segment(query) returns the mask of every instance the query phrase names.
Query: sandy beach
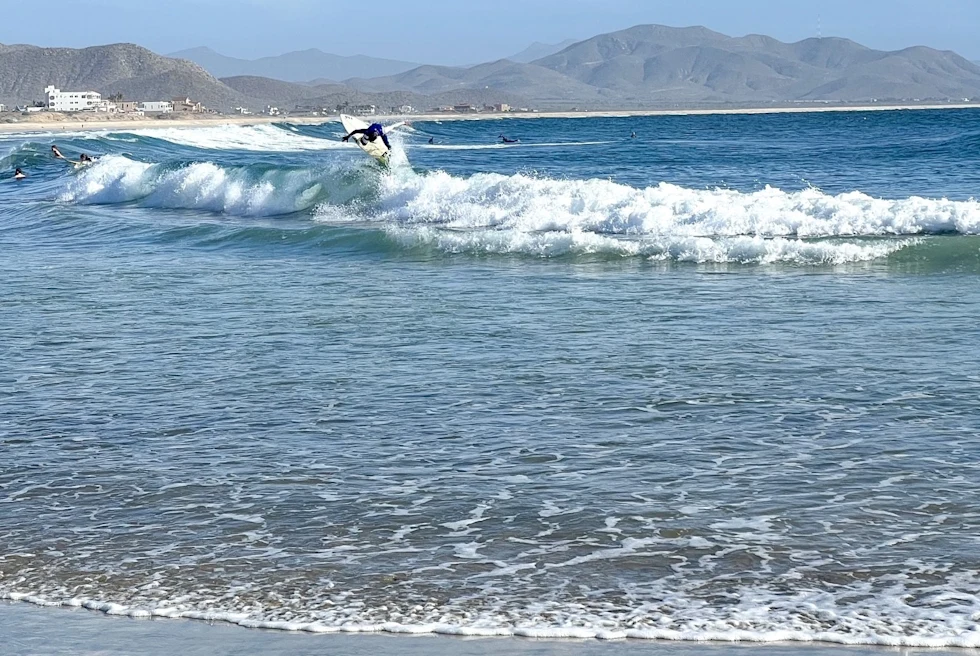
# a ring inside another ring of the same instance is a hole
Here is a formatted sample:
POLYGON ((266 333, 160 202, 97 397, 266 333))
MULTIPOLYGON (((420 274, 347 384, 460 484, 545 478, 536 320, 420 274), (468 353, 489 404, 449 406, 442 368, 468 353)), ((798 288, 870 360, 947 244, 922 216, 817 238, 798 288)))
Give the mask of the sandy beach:
POLYGON ((108 616, 95 611, 44 608, 17 602, 0 602, 0 643, 11 653, 26 655, 109 655, 138 654, 145 656, 217 656, 247 653, 264 654, 268 656, 342 654, 349 656, 373 656, 377 654, 399 654, 405 656, 744 656, 761 653, 767 656, 872 656, 929 654, 933 656, 976 654, 975 650, 855 647, 815 644, 687 643, 641 641, 612 641, 533 640, 510 638, 459 638, 440 636, 410 636, 288 633, 245 629, 227 624, 188 620, 138 620, 108 616))
MULTIPOLYGON (((379 115, 371 117, 383 121, 401 120, 416 121, 452 121, 518 119, 555 119, 666 116, 786 114, 844 112, 980 109, 979 103, 943 104, 865 105, 810 105, 795 107, 717 108, 695 108, 687 109, 536 112, 476 113, 472 114, 436 113, 405 115, 379 115)), ((82 114, 70 116, 40 113, 26 116, 16 115, 16 122, 0 122, 0 133, 65 132, 96 130, 110 130, 207 127, 217 125, 253 125, 285 122, 302 125, 314 125, 339 121, 338 116, 268 116, 200 115, 189 117, 158 119, 153 118, 109 119, 102 115, 82 114)))

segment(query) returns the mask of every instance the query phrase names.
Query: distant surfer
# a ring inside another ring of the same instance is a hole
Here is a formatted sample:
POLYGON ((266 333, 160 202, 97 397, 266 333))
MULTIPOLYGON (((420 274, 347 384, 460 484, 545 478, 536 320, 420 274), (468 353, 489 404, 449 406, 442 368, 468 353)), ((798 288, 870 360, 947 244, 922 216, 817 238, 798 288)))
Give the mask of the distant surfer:
POLYGON ((25 173, 19 168, 16 168, 14 174, 13 179, 16 180, 22 180, 26 178, 27 177, 25 173))
POLYGON ((632 131, 631 134, 631 139, 636 139, 637 137, 637 135, 635 131, 632 131))
POLYGON ((51 145, 51 151, 54 157, 58 159, 67 160, 64 156, 60 151, 56 145, 51 145))
POLYGON ((95 159, 88 155, 84 153, 80 154, 79 163, 82 164, 90 164, 95 162, 95 159))
POLYGON ((432 137, 430 137, 428 141, 428 144, 434 144, 434 138, 432 137))
POLYGON ((390 152, 391 146, 387 136, 384 131, 382 125, 378 123, 374 123, 366 128, 354 130, 342 138, 342 142, 346 142, 352 137, 359 134, 364 135, 361 143, 374 142, 379 136, 390 152))
POLYGON ((520 139, 511 139, 504 135, 500 135, 500 140, 504 143, 511 144, 515 144, 520 143, 520 139))

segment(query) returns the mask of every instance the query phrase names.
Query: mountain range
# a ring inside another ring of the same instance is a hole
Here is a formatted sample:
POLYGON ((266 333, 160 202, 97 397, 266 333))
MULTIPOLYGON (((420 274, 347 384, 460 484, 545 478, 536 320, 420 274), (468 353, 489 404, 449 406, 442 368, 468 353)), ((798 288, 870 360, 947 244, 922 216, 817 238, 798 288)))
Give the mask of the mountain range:
MULTIPOLYGON (((369 78, 395 75, 419 67, 417 63, 362 56, 337 56, 314 49, 291 52, 276 56, 250 60, 225 56, 208 47, 203 46, 171 53, 167 57, 189 60, 199 65, 217 78, 245 76, 256 76, 312 85, 331 83, 352 78, 369 78)), ((506 58, 511 61, 525 63, 554 54, 575 43, 573 38, 556 44, 534 43, 527 48, 506 58)))
POLYGON ((645 25, 580 41, 554 54, 524 64, 505 60, 464 69, 426 65, 389 77, 347 80, 348 84, 364 91, 391 89, 431 94, 456 89, 488 87, 523 95, 548 106, 638 107, 683 104, 763 103, 805 101, 848 102, 864 101, 943 100, 980 97, 980 67, 954 53, 919 46, 892 52, 874 50, 843 38, 816 38, 788 44, 760 34, 734 38, 701 27, 683 28, 645 25))
POLYGON ((256 109, 270 103, 289 110, 296 106, 334 107, 345 104, 374 104, 386 109, 404 104, 424 109, 447 104, 507 103, 546 109, 582 108, 601 109, 741 105, 804 102, 941 101, 980 98, 980 66, 953 53, 919 46, 896 51, 878 51, 842 38, 815 38, 788 44, 766 36, 730 37, 701 27, 679 28, 643 25, 568 44, 536 44, 508 59, 467 67, 434 66, 358 57, 338 57, 313 50, 254 61, 229 59, 204 48, 180 53, 184 58, 164 57, 129 43, 76 50, 0 44, 0 103, 19 105, 41 97, 47 83, 73 89, 117 93, 136 100, 190 96, 223 111, 240 105, 256 109))

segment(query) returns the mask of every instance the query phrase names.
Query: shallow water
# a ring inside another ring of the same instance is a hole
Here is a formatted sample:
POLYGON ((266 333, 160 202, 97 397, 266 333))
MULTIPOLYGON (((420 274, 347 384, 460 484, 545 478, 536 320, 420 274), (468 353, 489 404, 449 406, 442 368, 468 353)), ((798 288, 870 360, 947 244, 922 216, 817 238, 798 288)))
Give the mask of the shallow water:
POLYGON ((978 392, 980 205, 974 201, 980 114, 971 110, 885 113, 418 123, 400 135, 394 169, 386 174, 339 141, 339 125, 230 127, 57 136, 65 154, 96 152, 101 161, 77 173, 47 159, 47 136, 3 136, 2 165, 27 169, 29 181, 0 186, 0 595, 129 615, 217 618, 254 626, 326 632, 354 630, 492 635, 827 641, 866 645, 980 646, 978 392), (500 133, 523 140, 519 146, 493 146, 500 133))

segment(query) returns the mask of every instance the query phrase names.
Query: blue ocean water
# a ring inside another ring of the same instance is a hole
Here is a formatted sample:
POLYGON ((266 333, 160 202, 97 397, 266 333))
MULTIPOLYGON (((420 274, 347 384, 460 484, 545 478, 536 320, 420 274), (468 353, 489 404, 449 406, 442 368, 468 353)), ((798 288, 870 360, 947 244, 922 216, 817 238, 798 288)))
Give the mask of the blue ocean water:
POLYGON ((692 640, 823 641, 854 644, 980 647, 980 529, 979 204, 980 111, 944 111, 419 122, 396 134, 394 166, 386 172, 340 140, 340 125, 273 125, 0 136, 0 169, 24 168, 30 178, 0 183, 0 597, 142 617, 193 617, 278 629, 692 640), (77 171, 49 157, 52 142, 69 156, 96 154, 98 163, 77 171))

